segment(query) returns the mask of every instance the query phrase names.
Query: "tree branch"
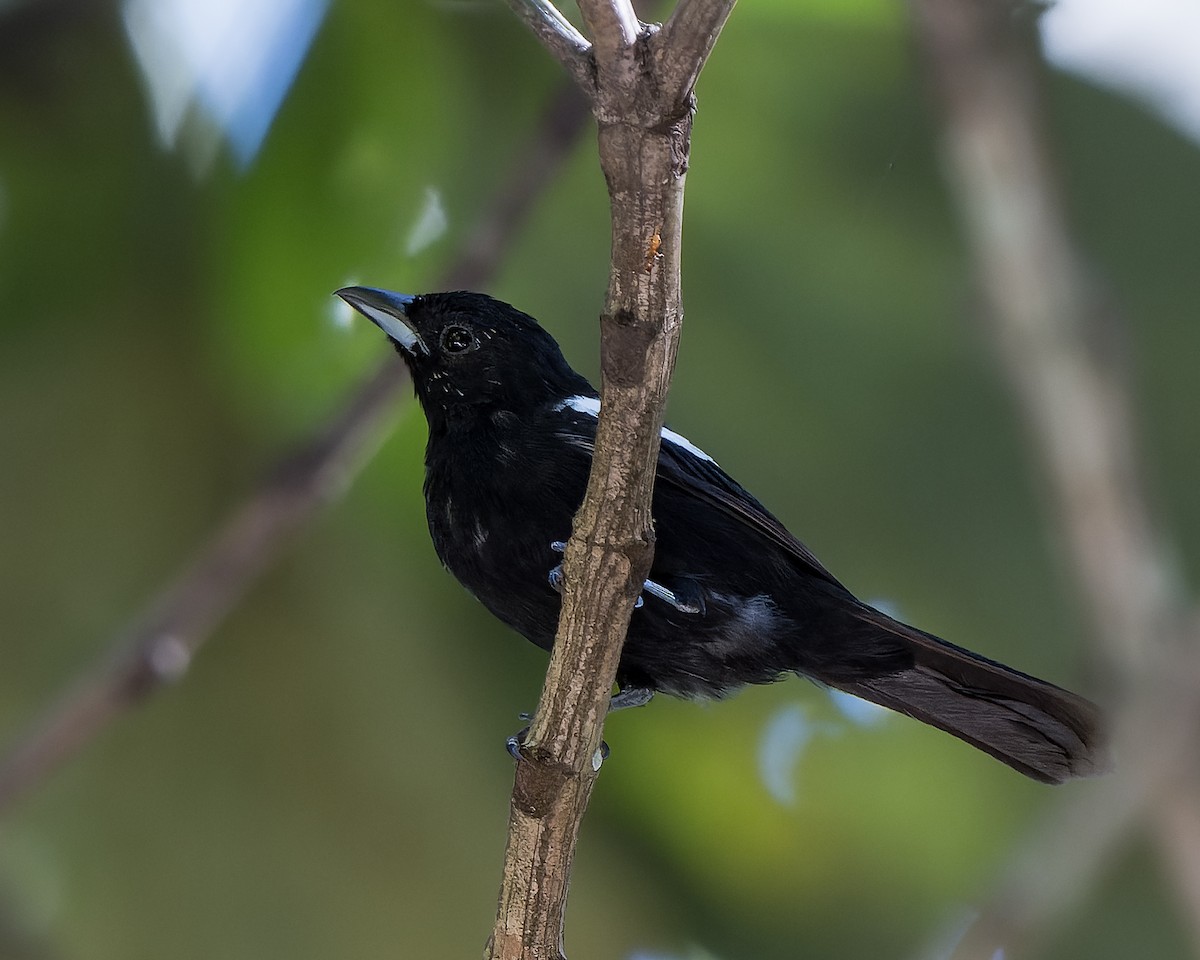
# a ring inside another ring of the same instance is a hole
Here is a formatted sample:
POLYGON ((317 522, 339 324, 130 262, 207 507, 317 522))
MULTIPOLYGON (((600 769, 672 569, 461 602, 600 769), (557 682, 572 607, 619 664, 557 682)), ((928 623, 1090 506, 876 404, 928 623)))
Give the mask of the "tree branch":
POLYGON ((592 67, 591 44, 549 0, 508 0, 509 5, 519 17, 527 23, 544 47, 555 56, 583 91, 590 95, 594 92, 595 79, 592 67))
MULTIPOLYGON (((601 325, 602 403, 588 488, 563 559, 566 587, 559 625, 541 698, 516 770, 498 912, 487 954, 494 960, 552 960, 563 957, 563 915, 577 835, 600 764, 601 733, 633 605, 652 563, 653 535, 650 507, 664 407, 682 323, 680 264, 683 192, 690 145, 693 91, 666 88, 648 44, 655 31, 640 28, 627 0, 583 0, 580 5, 593 36, 597 83, 592 107, 598 121, 600 163, 609 189, 612 215, 612 263, 601 325)), ((698 52, 692 68, 681 74, 694 80, 702 67, 698 52)), ((661 56, 677 65, 685 55, 666 49, 661 56)))
MULTIPOLYGON (((1200 631, 1142 487, 1132 395, 1121 352, 1116 318, 1070 236, 1044 140, 1035 80, 1035 44, 1030 31, 1021 32, 1007 6, 968 0, 910 0, 915 26, 943 115, 945 157, 987 306, 986 316, 1048 482, 1078 593, 1112 683, 1123 687, 1123 704, 1114 731, 1121 773, 1071 796, 1025 843, 954 956, 990 959, 1001 946, 1011 956, 1044 931, 1052 919, 1084 892, 1110 853, 1153 810, 1158 828, 1195 846, 1200 840, 1196 808, 1194 738, 1200 719, 1200 631)), ((1200 912, 1195 872, 1176 871, 1181 893, 1200 912)))
POLYGON ((666 89, 678 91, 681 96, 690 92, 733 8, 735 0, 680 0, 655 42, 659 64, 659 75, 666 89))
MULTIPOLYGON (((290 538, 321 505, 341 495, 367 458, 408 379, 405 366, 393 358, 359 386, 340 413, 292 456, 282 461, 256 492, 237 509, 179 579, 121 634, 108 658, 70 687, 31 728, 18 737, 0 764, 0 814, 121 714, 168 682, 181 678, 192 658, 257 577, 275 561, 290 538)), ((444 288, 477 287, 486 284, 537 198, 577 140, 587 120, 587 106, 576 89, 566 86, 553 98, 492 203, 466 237, 463 250, 443 279, 444 288)))
POLYGON ((641 34, 641 24, 630 0, 579 0, 578 5, 594 45, 597 68, 601 70, 611 69, 622 61, 629 53, 641 34))

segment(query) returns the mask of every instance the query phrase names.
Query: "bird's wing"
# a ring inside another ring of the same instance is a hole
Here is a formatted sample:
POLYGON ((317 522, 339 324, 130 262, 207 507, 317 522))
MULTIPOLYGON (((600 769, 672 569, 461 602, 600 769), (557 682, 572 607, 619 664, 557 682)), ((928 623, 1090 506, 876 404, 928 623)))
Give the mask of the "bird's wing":
MULTIPOLYGON (((657 480, 671 485, 686 496, 696 497, 719 510, 785 551, 809 574, 845 590, 838 580, 823 566, 806 546, 796 538, 760 503, 701 450, 677 433, 664 427, 658 462, 657 480)), ((553 409, 559 419, 555 434, 557 438, 584 450, 589 456, 593 455, 599 398, 581 396, 569 399, 553 409)))
POLYGON ((803 543, 793 536, 777 518, 713 461, 681 438, 677 441, 664 433, 659 455, 657 479, 706 502, 747 526, 756 533, 782 549, 798 562, 807 572, 834 585, 842 586, 803 543))

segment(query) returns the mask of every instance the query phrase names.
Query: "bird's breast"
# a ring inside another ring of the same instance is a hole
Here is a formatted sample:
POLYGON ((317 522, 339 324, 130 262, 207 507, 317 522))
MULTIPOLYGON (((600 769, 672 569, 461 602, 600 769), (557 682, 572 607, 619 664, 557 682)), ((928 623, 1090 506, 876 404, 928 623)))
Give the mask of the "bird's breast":
POLYGON ((571 469, 567 460, 533 455, 517 436, 505 435, 488 442, 462 443, 453 448, 453 455, 441 457, 437 448, 427 456, 425 490, 427 518, 434 547, 443 565, 490 611, 538 645, 550 645, 560 601, 548 581, 549 572, 562 560, 550 543, 569 539, 572 519, 586 485, 586 470, 571 469))

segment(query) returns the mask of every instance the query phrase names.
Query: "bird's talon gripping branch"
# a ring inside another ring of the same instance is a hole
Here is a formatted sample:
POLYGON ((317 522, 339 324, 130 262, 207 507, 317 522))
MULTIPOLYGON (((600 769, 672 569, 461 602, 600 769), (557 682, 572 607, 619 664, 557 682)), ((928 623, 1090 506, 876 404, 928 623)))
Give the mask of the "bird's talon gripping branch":
MULTIPOLYGON (((521 749, 527 737, 530 728, 527 726, 507 738, 505 745, 508 753, 514 761, 520 761, 522 757, 521 749)), ((602 740, 598 751, 600 764, 607 759, 611 752, 607 743, 602 740)), ((528 714, 521 714, 522 717, 528 719, 528 714)), ((598 769, 599 763, 595 767, 598 769)))
MULTIPOLYGON (((563 568, 563 564, 559 563, 549 571, 548 578, 548 582, 552 589, 561 595, 564 591, 565 580, 563 568)), ((564 554, 566 547, 566 541, 551 541, 549 546, 552 551, 559 554, 564 554)))
POLYGON ((506 750, 513 759, 519 761, 521 758, 521 748, 527 736, 529 729, 528 725, 514 734, 508 737, 506 741, 506 750))

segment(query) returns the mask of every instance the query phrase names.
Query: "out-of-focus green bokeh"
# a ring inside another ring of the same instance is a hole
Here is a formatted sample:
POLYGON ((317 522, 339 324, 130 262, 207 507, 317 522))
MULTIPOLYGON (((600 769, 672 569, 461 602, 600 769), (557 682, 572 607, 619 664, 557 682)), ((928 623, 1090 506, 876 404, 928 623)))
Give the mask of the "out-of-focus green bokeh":
MULTIPOLYGON (((166 583, 275 459, 320 424, 388 349, 372 327, 337 324, 329 292, 351 279, 415 292, 429 288, 516 155, 560 73, 503 4, 335 0, 258 156, 244 169, 228 153, 162 149, 117 5, 64 0, 0 3, 0 738, 10 739, 71 677, 103 656, 122 625, 166 583), (433 188, 449 222, 438 241, 410 255, 404 242, 433 188)), ((424 419, 407 399, 384 446, 341 502, 321 515, 213 638, 182 683, 121 720, 0 824, 0 956, 77 959, 476 957, 493 918, 513 768, 502 744, 537 698, 545 657, 489 618, 439 567, 425 531, 421 490, 424 419)), ((687 201, 684 266, 687 321, 669 419, 757 493, 855 591, 944 636, 1071 687, 1102 696, 1023 434, 978 318, 968 262, 940 174, 935 127, 902 7, 880 0, 746 3, 738 7, 701 82, 687 201)), ((572 958, 707 957, 734 960, 927 956, 939 932, 970 913, 1011 847, 1055 795, 947 737, 901 718, 856 725, 811 684, 796 679, 713 706, 662 701, 613 718, 606 735, 612 749, 586 822, 572 888, 566 945, 572 958)), ((1062 77, 1048 78, 1050 125, 1078 234, 1126 315, 1149 477, 1186 569, 1200 550, 1198 403, 1200 152, 1141 108, 1062 77)), ((511 248, 491 292, 542 318, 580 370, 596 372, 597 316, 607 274, 607 205, 590 132, 511 248)), ((1132 844, 1116 856, 1046 954, 1063 960, 1187 956, 1185 930, 1149 845, 1132 844)))

